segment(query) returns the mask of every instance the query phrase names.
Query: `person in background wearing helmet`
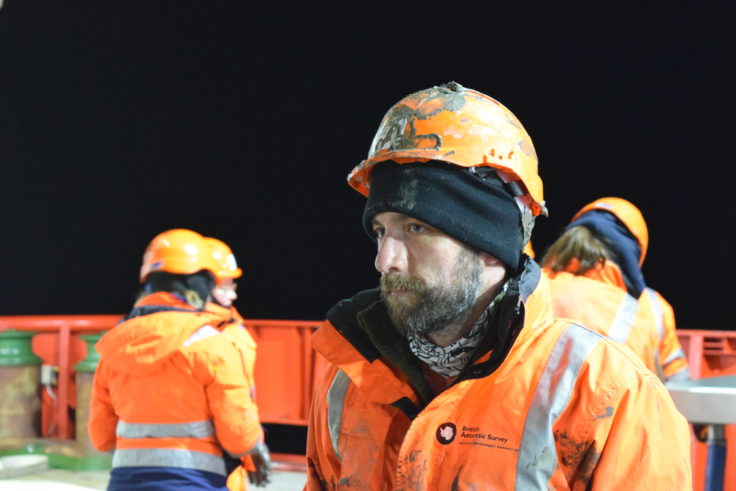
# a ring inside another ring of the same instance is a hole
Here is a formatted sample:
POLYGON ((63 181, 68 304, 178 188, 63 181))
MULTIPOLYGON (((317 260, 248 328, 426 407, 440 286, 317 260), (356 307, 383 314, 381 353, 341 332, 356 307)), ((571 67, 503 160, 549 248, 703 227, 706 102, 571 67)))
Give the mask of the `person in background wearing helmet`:
POLYGON ((331 363, 314 396, 308 425, 308 489, 423 489, 691 489, 688 426, 659 380, 627 349, 579 325, 552 318, 549 290, 537 264, 521 252, 530 236, 535 215, 546 213, 533 143, 517 118, 500 103, 481 93, 452 83, 410 94, 387 111, 367 156, 347 177, 350 185, 367 197, 362 225, 377 244, 375 267, 381 273, 380 288, 361 292, 335 305, 313 338, 314 348, 331 363))
MULTIPOLYGON (((542 260, 544 274, 549 280, 555 315, 575 319, 599 333, 630 348, 662 381, 690 380, 689 365, 677 336, 673 308, 658 292, 646 286, 641 268, 647 253, 649 239, 648 228, 640 210, 629 201, 616 197, 603 197, 588 204, 575 214, 563 233, 548 249, 542 260)), ((701 443, 707 440, 708 424, 693 424, 694 435, 701 443)))
POLYGON ((226 470, 223 451, 239 458, 262 449, 263 436, 256 407, 250 396, 249 383, 243 370, 240 351, 229 337, 222 334, 222 327, 232 322, 230 310, 220 307, 213 309, 208 304, 216 270, 209 247, 197 232, 174 228, 155 237, 145 251, 140 277, 144 292, 131 311, 120 323, 104 335, 96 346, 100 360, 94 379, 90 404, 89 435, 94 447, 103 451, 114 449, 113 464, 108 490, 226 489, 226 470))
POLYGON ((648 230, 640 210, 626 199, 607 197, 596 200, 585 206, 575 215, 563 234, 549 247, 542 261, 545 273, 549 277, 555 315, 579 320, 586 326, 616 341, 629 346, 663 381, 690 379, 688 363, 677 337, 673 310, 669 303, 656 291, 646 286, 641 269, 648 248, 648 230))
MULTIPOLYGON (((212 290, 211 300, 216 306, 207 308, 214 310, 219 306, 230 310, 232 321, 224 327, 223 334, 231 338, 236 345, 240 349, 242 370, 245 374, 249 384, 251 400, 255 401, 255 383, 254 372, 257 346, 255 340, 246 327, 243 318, 233 304, 237 298, 237 285, 236 280, 242 276, 242 269, 237 266, 236 260, 229 246, 216 238, 206 237, 203 239, 210 249, 215 266, 214 275, 214 286, 212 290)), ((243 457, 241 461, 233 462, 235 469, 228 475, 227 486, 232 491, 246 489, 246 480, 258 486, 266 485, 270 482, 271 463, 267 446, 263 444, 261 451, 243 457)))

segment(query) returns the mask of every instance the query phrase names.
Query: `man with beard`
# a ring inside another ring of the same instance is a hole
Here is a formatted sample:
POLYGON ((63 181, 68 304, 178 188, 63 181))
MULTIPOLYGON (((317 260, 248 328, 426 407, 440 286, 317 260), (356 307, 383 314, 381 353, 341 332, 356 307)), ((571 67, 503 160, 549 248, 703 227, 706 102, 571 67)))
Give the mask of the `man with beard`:
POLYGON ((315 393, 310 418, 307 447, 309 489, 621 489, 691 489, 688 427, 659 380, 628 350, 579 325, 552 318, 549 291, 537 265, 521 252, 531 235, 535 215, 546 213, 534 149, 528 135, 511 111, 484 94, 452 83, 408 95, 391 108, 384 118, 366 158, 347 177, 350 185, 367 197, 362 224, 377 245, 376 268, 381 274, 380 288, 362 292, 333 306, 314 338, 314 348, 331 363, 315 393))

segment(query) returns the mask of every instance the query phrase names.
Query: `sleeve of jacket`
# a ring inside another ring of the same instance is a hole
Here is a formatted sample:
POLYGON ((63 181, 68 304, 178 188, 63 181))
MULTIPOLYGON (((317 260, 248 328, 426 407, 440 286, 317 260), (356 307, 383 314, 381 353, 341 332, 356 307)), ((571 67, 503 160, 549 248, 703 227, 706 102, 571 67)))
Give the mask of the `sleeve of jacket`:
POLYGON ((340 460, 334 449, 330 432, 329 411, 327 396, 337 370, 334 366, 330 365, 314 394, 310 411, 308 425, 306 454, 307 458, 307 477, 306 490, 318 490, 337 489, 337 482, 341 474, 340 469, 341 465, 340 460))
POLYGON ((224 335, 216 335, 193 345, 197 348, 192 357, 194 373, 204 384, 211 413, 213 417, 216 434, 223 448, 236 457, 244 456, 264 437, 260 424, 257 406, 251 397, 251 392, 247 377, 243 370, 241 356, 236 346, 224 335))
POLYGON ((605 402, 599 405, 593 418, 593 437, 597 451, 595 468, 592 475, 592 490, 612 489, 649 489, 692 490, 690 455, 690 436, 688 423, 676 408, 663 384, 642 366, 640 370, 617 380, 602 391, 605 402))
POLYGON ((116 427, 118 422, 118 418, 114 411, 110 397, 108 384, 109 378, 109 370, 103 358, 99 364, 94 376, 91 392, 88 427, 88 431, 90 439, 94 447, 101 451, 107 451, 114 448, 116 441, 116 427))
POLYGON ((662 312, 663 334, 659 348, 659 361, 661 366, 666 380, 681 379, 690 379, 689 365, 681 346, 676 331, 676 327, 674 311, 671 305, 658 293, 654 291, 654 301, 657 301, 662 312))

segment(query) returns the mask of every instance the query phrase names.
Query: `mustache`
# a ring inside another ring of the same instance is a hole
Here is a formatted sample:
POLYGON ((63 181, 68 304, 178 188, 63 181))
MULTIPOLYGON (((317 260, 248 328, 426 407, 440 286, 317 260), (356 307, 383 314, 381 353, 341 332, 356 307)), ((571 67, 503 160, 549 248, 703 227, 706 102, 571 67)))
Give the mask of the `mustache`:
POLYGON ((382 275, 380 279, 381 292, 389 292, 395 290, 422 291, 426 287, 424 282, 419 279, 397 273, 387 273, 382 275))

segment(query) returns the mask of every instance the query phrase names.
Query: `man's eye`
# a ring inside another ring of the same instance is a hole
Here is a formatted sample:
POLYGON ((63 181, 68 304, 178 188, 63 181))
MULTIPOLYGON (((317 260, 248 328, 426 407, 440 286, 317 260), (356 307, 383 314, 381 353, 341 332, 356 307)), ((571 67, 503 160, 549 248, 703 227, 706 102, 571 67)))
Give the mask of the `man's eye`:
POLYGON ((415 223, 408 224, 408 228, 409 232, 415 233, 419 233, 424 231, 427 229, 423 225, 415 223))
POLYGON ((376 228, 373 229, 373 234, 374 238, 379 239, 383 237, 385 233, 385 229, 376 227, 376 228))

